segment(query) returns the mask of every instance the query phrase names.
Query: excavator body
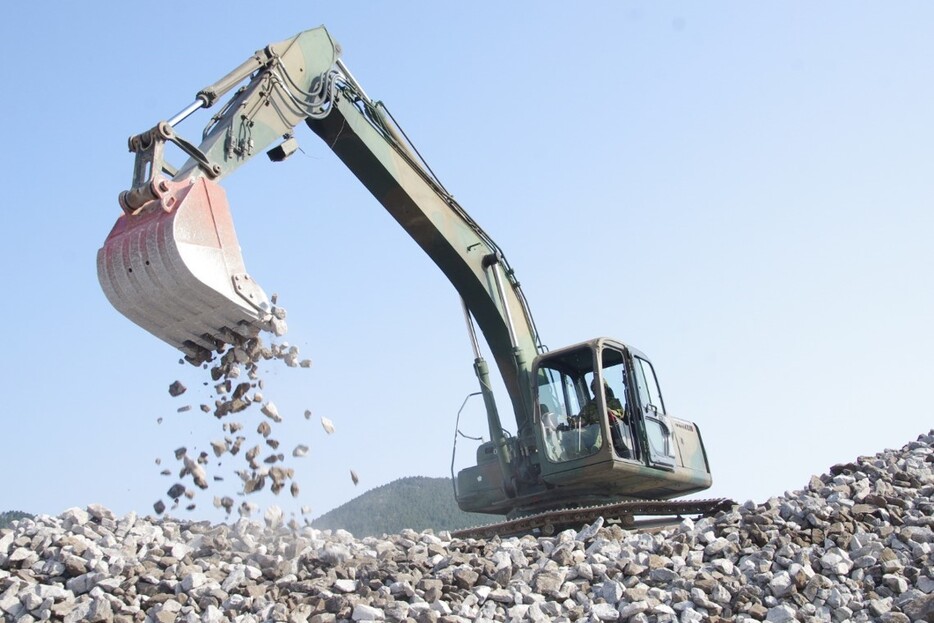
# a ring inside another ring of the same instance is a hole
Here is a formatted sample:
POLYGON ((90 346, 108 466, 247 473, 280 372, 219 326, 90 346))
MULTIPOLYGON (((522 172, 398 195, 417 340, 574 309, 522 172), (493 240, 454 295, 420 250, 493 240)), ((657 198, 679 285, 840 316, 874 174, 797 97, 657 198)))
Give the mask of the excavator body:
POLYGON ((667 414, 652 364, 641 352, 618 341, 600 338, 550 352, 543 346, 522 289, 503 252, 442 185, 381 102, 371 101, 340 59, 340 48, 322 26, 260 50, 223 78, 199 92, 195 101, 174 117, 129 140, 136 157, 132 187, 119 196, 123 212, 97 255, 100 285, 115 308, 141 327, 183 352, 190 362, 198 364, 270 327, 271 301, 246 272, 227 200, 218 181, 264 149, 275 162, 295 151, 295 126, 302 120, 336 154, 448 278, 461 298, 490 436, 477 448, 477 463, 454 476, 456 499, 463 510, 511 517, 645 499, 658 502, 700 491, 712 485, 709 466, 698 426, 667 414), (212 118, 197 145, 176 134, 175 127, 198 109, 210 106, 236 87, 234 94, 212 118), (514 434, 503 426, 477 333, 482 334, 505 387, 515 422, 514 434), (165 161, 162 148, 172 142, 189 157, 178 170, 165 161))
POLYGON ((502 492, 509 489, 508 474, 500 471, 493 442, 484 443, 477 449, 477 465, 460 471, 455 479, 458 503, 464 511, 489 513, 492 509, 512 517, 557 508, 604 504, 607 500, 668 499, 708 489, 713 482, 699 429, 693 423, 668 416, 652 365, 644 354, 615 340, 600 338, 540 355, 533 364, 533 375, 537 380, 535 425, 511 438, 511 454, 520 466, 518 472, 531 475, 514 483, 514 497, 504 497, 502 492))

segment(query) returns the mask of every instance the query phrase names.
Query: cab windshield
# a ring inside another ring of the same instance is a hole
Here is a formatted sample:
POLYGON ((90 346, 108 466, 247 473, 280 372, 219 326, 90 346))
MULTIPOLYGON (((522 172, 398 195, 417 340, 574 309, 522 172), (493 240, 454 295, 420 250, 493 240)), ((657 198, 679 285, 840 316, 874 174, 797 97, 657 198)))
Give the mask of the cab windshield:
POLYGON ((606 441, 604 431, 609 427, 615 454, 621 458, 631 458, 632 454, 625 441, 631 441, 626 420, 626 395, 624 358, 618 350, 602 348, 603 388, 596 380, 593 351, 588 347, 582 347, 545 360, 540 363, 538 371, 538 391, 540 422, 545 443, 545 456, 551 462, 561 462, 573 460, 592 455, 600 451, 606 441), (601 402, 605 408, 600 410, 601 402))

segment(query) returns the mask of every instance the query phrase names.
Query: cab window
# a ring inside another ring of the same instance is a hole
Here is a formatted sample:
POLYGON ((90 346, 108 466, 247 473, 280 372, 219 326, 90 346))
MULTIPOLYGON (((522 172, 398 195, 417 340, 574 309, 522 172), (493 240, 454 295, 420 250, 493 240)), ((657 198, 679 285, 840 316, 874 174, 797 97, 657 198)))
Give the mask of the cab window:
POLYGON ((543 363, 538 372, 538 391, 540 424, 545 442, 545 455, 548 460, 555 462, 569 461, 592 455, 604 445, 599 421, 594 423, 584 422, 580 415, 591 400, 589 381, 593 375, 592 355, 590 349, 581 349, 556 360, 543 363))

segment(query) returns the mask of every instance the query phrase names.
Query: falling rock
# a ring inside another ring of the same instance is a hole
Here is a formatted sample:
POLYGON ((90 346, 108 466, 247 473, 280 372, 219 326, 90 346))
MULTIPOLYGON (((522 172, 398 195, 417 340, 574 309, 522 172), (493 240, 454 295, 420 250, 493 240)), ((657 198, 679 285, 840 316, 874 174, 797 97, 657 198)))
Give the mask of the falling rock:
MULTIPOLYGON (((321 416, 321 423, 323 428, 327 434, 331 434, 335 432, 335 428, 332 421, 326 417, 321 416)), ((310 412, 306 412, 306 417, 310 417, 310 412)))
POLYGON ((262 413, 275 422, 278 423, 282 421, 282 419, 275 404, 271 402, 267 402, 262 406, 261 411, 262 413))
POLYGON ((227 451, 228 447, 228 443, 225 441, 212 441, 211 443, 212 449, 216 457, 220 457, 227 451))
POLYGON ((264 519, 267 527, 271 529, 276 529, 282 524, 283 514, 282 510, 278 506, 272 505, 265 510, 264 519))
POLYGON ((270 320, 270 328, 272 333, 279 337, 287 333, 287 324, 285 320, 280 318, 272 317, 270 320))
POLYGON ((207 476, 201 464, 196 461, 191 460, 188 456, 184 456, 184 463, 185 467, 184 471, 190 474, 195 484, 202 489, 207 489, 209 485, 208 484, 207 476))
POLYGON ((251 384, 248 382, 242 382, 237 385, 233 392, 231 396, 232 401, 238 400, 243 398, 251 388, 251 384))
POLYGON ((256 445, 248 450, 245 454, 245 458, 248 462, 253 464, 260 451, 260 446, 256 445))
POLYGON ((265 486, 265 476, 255 476, 257 477, 248 478, 244 484, 243 491, 246 495, 254 492, 261 491, 265 486))
POLYGON ((177 380, 170 384, 168 391, 172 397, 176 397, 182 394, 187 390, 186 386, 182 384, 179 380, 177 380))
POLYGON ((297 458, 303 457, 307 455, 309 451, 309 446, 302 444, 298 444, 294 449, 292 453, 292 457, 299 457, 297 458))
POLYGON ((354 470, 350 470, 351 478, 354 485, 357 485, 359 482, 359 478, 357 474, 354 470))

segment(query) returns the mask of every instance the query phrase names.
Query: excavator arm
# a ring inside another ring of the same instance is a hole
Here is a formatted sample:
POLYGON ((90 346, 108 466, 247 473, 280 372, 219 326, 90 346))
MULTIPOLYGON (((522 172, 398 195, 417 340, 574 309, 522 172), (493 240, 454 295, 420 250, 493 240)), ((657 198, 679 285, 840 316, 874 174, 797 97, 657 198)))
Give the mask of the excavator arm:
POLYGON ((445 274, 462 298, 475 352, 475 365, 485 398, 491 434, 498 448, 504 474, 510 470, 510 456, 474 331, 474 322, 480 328, 509 394, 520 438, 531 438, 533 421, 531 363, 543 349, 524 295, 501 250, 440 184, 381 103, 372 102, 339 59, 339 47, 322 26, 260 50, 222 79, 199 92, 194 102, 174 117, 129 140, 130 150, 136 154, 132 188, 119 195, 123 213, 98 255, 98 276, 107 297, 120 312, 153 334, 183 351, 193 363, 207 361, 216 351, 271 327, 270 300, 245 269, 224 192, 217 182, 257 154, 281 140, 268 154, 277 161, 295 150, 293 131, 302 120, 326 143, 445 274), (177 135, 174 127, 199 108, 210 106, 239 84, 244 83, 210 120, 198 145, 177 135), (170 141, 190 157, 177 171, 165 161, 164 148, 170 141))

